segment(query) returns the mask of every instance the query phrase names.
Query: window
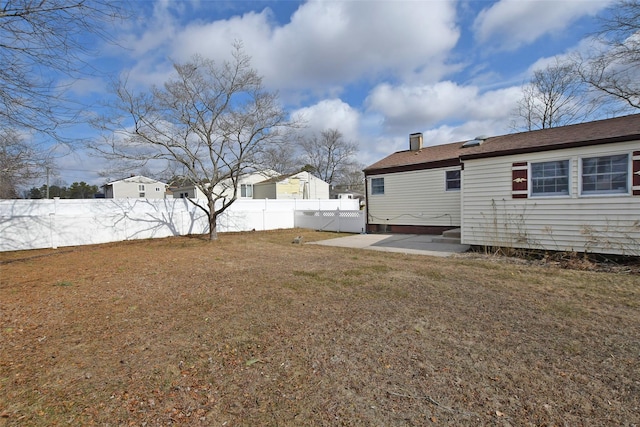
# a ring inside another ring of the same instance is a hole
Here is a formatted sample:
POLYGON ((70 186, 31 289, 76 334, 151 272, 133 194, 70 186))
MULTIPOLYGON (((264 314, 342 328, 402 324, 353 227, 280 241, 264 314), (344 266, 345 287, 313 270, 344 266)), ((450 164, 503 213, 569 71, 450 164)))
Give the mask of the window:
POLYGON ((384 178, 372 178, 371 181, 371 194, 374 195, 380 195, 384 194, 384 178))
POLYGON ((145 193, 144 192, 140 192, 139 195, 140 198, 144 198, 145 197, 145 193))
POLYGON ((582 159, 582 194, 586 195, 593 194, 613 194, 628 193, 629 161, 627 154, 596 157, 582 159))
POLYGON ((461 170, 454 170, 452 171, 446 171, 446 175, 445 177, 446 183, 445 187, 446 191, 456 191, 460 190, 461 186, 461 170))
POLYGON ((141 184, 139 184, 139 191, 145 191, 145 186, 141 184))
POLYGON ((253 188, 252 184, 241 184, 241 197, 253 198, 253 188))
POLYGON ((531 196, 552 196, 569 195, 569 160, 562 160, 560 161, 554 161, 535 163, 531 163, 531 196))
POLYGON ((155 191, 158 192, 160 192, 160 190, 161 192, 160 187, 156 187, 155 191))

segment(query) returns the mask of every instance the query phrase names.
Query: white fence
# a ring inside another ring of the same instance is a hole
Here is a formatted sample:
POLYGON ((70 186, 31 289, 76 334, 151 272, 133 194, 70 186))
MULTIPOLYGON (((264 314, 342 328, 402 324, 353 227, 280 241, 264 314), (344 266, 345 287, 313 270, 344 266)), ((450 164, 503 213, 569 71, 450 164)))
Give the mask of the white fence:
POLYGON ((344 210, 338 209, 336 210, 296 210, 294 223, 296 227, 303 228, 307 228, 316 230, 357 233, 365 233, 365 211, 355 210, 344 210))
MULTIPOLYGON (((185 199, 117 199, 71 200, 0 200, 0 251, 6 251, 105 243, 117 241, 206 233, 208 227, 207 217, 202 210, 185 199)), ((358 209, 358 201, 345 199, 315 200, 238 200, 218 218, 217 230, 221 232, 281 229, 300 227, 332 230, 321 226, 306 226, 296 224, 296 211, 315 212, 343 210, 354 211, 358 209)))

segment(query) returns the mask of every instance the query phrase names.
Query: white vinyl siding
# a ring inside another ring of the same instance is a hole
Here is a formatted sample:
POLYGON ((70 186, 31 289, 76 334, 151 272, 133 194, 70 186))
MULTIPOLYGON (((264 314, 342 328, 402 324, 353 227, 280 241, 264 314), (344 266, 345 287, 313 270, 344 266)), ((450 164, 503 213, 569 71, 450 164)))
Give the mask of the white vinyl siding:
POLYGON ((253 185, 253 199, 329 199, 329 184, 307 172, 303 171, 291 176, 286 177, 281 180, 271 180, 255 183, 253 185))
MULTIPOLYGON (((384 177, 384 194, 368 198, 368 215, 370 224, 438 226, 456 227, 460 225, 460 191, 446 191, 442 181, 446 168, 435 169, 370 176, 370 180, 384 177)), ((459 168, 447 168, 450 170, 454 170, 459 168)))
POLYGON ((635 255, 640 255, 640 223, 638 215, 640 211, 640 197, 627 194, 613 195, 609 194, 582 196, 579 190, 580 160, 584 158, 617 155, 630 155, 638 146, 638 141, 550 151, 536 153, 464 161, 462 217, 462 243, 485 246, 504 246, 537 249, 635 255), (570 197, 534 197, 527 199, 516 199, 511 197, 512 165, 516 162, 527 162, 531 163, 570 159, 570 197))
POLYGON ((154 187, 161 184, 160 189, 164 189, 165 184, 145 177, 134 177, 112 182, 113 183, 108 184, 105 196, 109 198, 164 198, 164 191, 146 191, 147 185, 154 187), (142 179, 145 184, 140 183, 140 180, 142 179))

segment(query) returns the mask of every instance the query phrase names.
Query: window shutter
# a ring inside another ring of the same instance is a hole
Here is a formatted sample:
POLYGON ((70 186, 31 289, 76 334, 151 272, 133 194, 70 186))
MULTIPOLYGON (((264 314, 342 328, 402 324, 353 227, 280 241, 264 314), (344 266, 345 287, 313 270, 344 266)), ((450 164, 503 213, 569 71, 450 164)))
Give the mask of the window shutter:
POLYGON ((528 198, 528 162, 516 162, 512 164, 512 198, 528 198))
POLYGON ((635 196, 640 196, 640 151, 635 151, 631 154, 633 155, 632 160, 632 194, 635 196))

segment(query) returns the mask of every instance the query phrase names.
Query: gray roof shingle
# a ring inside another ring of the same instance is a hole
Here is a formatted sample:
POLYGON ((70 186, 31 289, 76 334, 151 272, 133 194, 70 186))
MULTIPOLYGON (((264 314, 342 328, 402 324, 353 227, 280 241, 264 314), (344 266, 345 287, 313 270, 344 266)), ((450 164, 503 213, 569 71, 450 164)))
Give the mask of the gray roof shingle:
POLYGON ((640 140, 640 114, 634 114, 615 118, 540 130, 489 137, 479 146, 463 148, 465 141, 441 145, 423 147, 420 151, 405 150, 394 153, 364 169, 365 173, 369 174, 387 169, 402 168, 428 168, 455 164, 455 160, 462 160, 487 157, 552 150, 557 149, 635 140, 640 140))

